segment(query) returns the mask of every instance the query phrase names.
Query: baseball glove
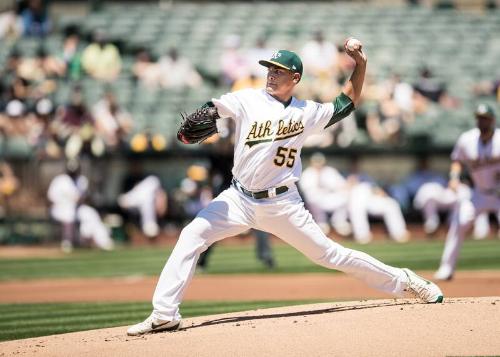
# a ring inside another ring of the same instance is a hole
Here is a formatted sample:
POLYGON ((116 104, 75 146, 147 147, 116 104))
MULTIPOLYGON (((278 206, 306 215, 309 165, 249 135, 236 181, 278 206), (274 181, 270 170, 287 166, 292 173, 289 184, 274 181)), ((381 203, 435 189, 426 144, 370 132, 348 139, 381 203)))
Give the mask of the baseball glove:
POLYGON ((188 115, 187 114, 181 115, 183 120, 177 134, 177 139, 186 144, 202 143, 202 142, 217 132, 216 120, 220 118, 216 107, 203 107, 188 115))

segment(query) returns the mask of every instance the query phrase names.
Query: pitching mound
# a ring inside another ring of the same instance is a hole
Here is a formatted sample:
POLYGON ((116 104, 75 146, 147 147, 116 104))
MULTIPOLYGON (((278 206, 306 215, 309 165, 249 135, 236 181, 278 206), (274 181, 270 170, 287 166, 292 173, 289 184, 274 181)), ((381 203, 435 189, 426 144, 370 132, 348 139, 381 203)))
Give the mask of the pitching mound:
POLYGON ((210 356, 399 356, 500 355, 500 297, 448 299, 444 304, 428 305, 417 303, 413 300, 380 300, 334 303, 267 309, 186 319, 183 330, 172 333, 161 333, 139 337, 126 337, 124 327, 96 330, 0 343, 1 355, 72 356, 210 356))

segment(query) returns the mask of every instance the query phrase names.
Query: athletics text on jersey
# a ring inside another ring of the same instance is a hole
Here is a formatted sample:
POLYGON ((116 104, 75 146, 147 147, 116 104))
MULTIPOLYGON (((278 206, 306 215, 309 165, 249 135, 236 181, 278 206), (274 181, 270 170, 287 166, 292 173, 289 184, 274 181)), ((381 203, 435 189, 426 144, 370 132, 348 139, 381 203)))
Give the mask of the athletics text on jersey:
POLYGON ((337 111, 332 103, 321 104, 309 100, 305 101, 293 98, 288 106, 284 105, 262 89, 247 89, 223 95, 220 99, 212 99, 221 117, 230 117, 234 119, 236 124, 235 141, 235 150, 233 174, 238 181, 246 188, 253 191, 262 190, 283 185, 289 186, 299 179, 302 168, 300 157, 302 147, 307 136, 317 133, 325 128, 337 111))

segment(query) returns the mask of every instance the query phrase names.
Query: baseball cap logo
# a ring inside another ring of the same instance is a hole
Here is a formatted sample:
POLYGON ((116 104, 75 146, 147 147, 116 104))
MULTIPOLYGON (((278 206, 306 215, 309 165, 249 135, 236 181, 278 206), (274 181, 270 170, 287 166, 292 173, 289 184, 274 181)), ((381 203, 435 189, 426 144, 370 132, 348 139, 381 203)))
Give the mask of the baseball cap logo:
POLYGON ((281 51, 280 53, 279 51, 274 53, 273 54, 271 58, 272 59, 276 59, 280 57, 281 57, 282 53, 281 55, 281 51))

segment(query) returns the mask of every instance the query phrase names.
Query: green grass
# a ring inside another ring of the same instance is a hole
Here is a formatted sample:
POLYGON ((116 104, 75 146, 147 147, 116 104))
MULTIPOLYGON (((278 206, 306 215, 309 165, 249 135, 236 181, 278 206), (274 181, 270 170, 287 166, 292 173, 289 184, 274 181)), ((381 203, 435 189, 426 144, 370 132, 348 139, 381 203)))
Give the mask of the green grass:
MULTIPOLYGON (((84 277, 114 277, 136 275, 151 276, 159 274, 165 263, 171 249, 164 247, 145 247, 143 248, 122 248, 112 252, 88 251, 89 250, 78 251, 69 255, 53 258, 0 259, 0 280, 55 278, 84 277)), ((212 274, 285 273, 300 273, 323 272, 329 271, 313 263, 293 248, 285 244, 275 244, 274 249, 278 267, 270 272, 255 258, 253 245, 231 246, 218 245, 213 251, 207 273, 212 274)), ((362 250, 390 265, 407 267, 418 270, 433 270, 437 268, 443 249, 443 241, 418 241, 405 244, 398 244, 391 242, 378 242, 368 245, 345 244, 350 248, 362 250)), ((500 240, 489 239, 485 241, 465 241, 457 269, 500 269, 500 240)))
MULTIPOLYGON (((151 311, 151 302, 135 302, 133 303, 74 303, 40 304, 0 304, 0 341, 19 339, 110 327, 130 325, 141 321, 147 317, 151 311)), ((290 301, 218 302, 186 302, 181 305, 183 317, 190 317, 250 310, 260 308, 266 308, 314 303, 319 301, 306 300, 308 301, 290 301)))

